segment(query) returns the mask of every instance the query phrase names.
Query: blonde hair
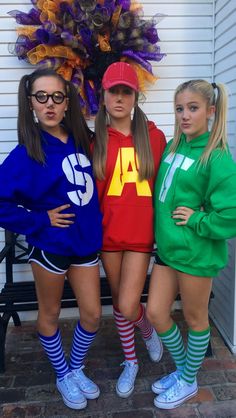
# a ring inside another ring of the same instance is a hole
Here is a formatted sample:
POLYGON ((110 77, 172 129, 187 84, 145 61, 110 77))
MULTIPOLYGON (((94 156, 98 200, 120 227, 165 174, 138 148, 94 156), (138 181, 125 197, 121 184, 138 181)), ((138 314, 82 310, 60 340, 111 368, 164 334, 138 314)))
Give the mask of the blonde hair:
MULTIPOLYGON (((154 161, 151 148, 148 128, 147 123, 147 118, 145 114, 136 103, 134 111, 133 118, 131 124, 131 130, 134 143, 134 147, 138 157, 139 165, 139 181, 150 178, 154 175, 154 161)), ((104 104, 104 91, 101 92, 100 105, 95 120, 95 140, 93 158, 93 168, 95 177, 102 181, 105 177, 105 171, 107 156, 107 144, 108 140, 107 125, 108 116, 104 104)), ((136 93, 136 102, 137 103, 138 97, 138 93, 136 93)))
MULTIPOLYGON (((224 85, 220 83, 210 83, 204 80, 199 79, 195 80, 191 80, 183 83, 177 87, 174 97, 174 103, 176 103, 176 99, 178 94, 188 90, 201 95, 206 101, 207 107, 211 106, 215 106, 215 113, 208 143, 203 153, 200 158, 200 163, 207 164, 208 161, 213 150, 217 148, 224 150, 227 148, 227 131, 226 127, 227 117, 227 94, 224 85)), ((170 152, 175 152, 178 146, 182 132, 178 123, 177 118, 175 118, 174 138, 170 148, 170 152)))

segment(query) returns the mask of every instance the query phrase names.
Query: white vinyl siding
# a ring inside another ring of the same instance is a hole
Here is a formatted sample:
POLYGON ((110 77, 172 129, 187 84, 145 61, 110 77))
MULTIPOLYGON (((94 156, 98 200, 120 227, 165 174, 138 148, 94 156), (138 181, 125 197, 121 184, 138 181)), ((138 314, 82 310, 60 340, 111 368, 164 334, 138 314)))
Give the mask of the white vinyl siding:
MULTIPOLYGON (((236 17, 236 1, 216 0, 215 4, 214 59, 214 76, 215 80, 226 84, 229 93, 228 128, 228 138, 234 158, 236 159, 236 66, 236 33, 235 29, 236 17)), ((215 297, 211 304, 210 313, 219 330, 222 334, 233 352, 236 353, 236 298, 235 275, 235 254, 236 248, 235 239, 229 241, 228 247, 229 249, 229 261, 228 265, 222 272, 218 278, 214 280, 213 287, 215 297)))

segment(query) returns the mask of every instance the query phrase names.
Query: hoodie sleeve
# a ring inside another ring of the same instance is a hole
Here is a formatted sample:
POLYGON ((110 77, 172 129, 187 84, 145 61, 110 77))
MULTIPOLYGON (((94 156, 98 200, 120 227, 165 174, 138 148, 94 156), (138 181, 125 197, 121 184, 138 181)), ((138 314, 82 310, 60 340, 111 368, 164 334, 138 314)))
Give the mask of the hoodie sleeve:
POLYGON ((9 155, 0 166, 0 227, 25 235, 29 235, 32 234, 44 226, 50 225, 50 220, 47 212, 37 211, 30 211, 27 207, 23 197, 24 195, 24 191, 28 185, 27 186, 27 181, 30 177, 29 167, 30 163, 30 160, 23 146, 17 146, 9 155))
POLYGON ((223 157, 214 158, 210 172, 209 184, 206 196, 205 211, 197 211, 192 214, 188 221, 187 226, 193 229, 197 235, 217 240, 232 238, 236 236, 236 165, 229 153, 224 153, 223 157))

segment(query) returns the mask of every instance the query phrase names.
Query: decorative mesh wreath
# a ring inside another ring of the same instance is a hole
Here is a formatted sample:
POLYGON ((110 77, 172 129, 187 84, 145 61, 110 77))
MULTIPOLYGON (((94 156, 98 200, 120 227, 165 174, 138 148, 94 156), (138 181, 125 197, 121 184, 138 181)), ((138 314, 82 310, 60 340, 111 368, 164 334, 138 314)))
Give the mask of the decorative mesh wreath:
POLYGON ((122 60, 130 63, 136 70, 141 91, 145 90, 146 84, 155 82, 156 78, 153 74, 150 61, 160 61, 165 54, 161 53, 158 44, 159 39, 156 27, 158 16, 148 20, 143 19, 143 7, 135 1, 125 0, 69 0, 65 1, 57 0, 31 0, 33 6, 28 13, 12 9, 9 13, 22 26, 17 28, 18 37, 12 51, 19 59, 41 68, 53 68, 66 79, 72 81, 77 89, 79 99, 84 115, 88 118, 97 112, 102 77, 106 69, 111 63, 122 60))

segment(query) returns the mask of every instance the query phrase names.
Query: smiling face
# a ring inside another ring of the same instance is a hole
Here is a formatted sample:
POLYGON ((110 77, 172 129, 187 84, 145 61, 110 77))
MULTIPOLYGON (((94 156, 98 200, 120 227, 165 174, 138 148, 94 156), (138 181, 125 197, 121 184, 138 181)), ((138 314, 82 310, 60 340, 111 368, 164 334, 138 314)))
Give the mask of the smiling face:
POLYGON ((192 91, 186 88, 184 91, 177 94, 175 102, 175 111, 176 119, 182 132, 186 135, 188 142, 195 138, 205 133, 208 129, 208 121, 215 111, 215 106, 208 106, 206 101, 202 95, 192 91))
MULTIPOLYGON (((29 99, 32 110, 34 110, 39 122, 42 129, 54 135, 57 131, 67 109, 68 103, 68 99, 65 97, 62 103, 58 104, 54 102, 52 97, 49 97, 46 103, 41 103, 37 101, 36 97, 32 96, 29 99)), ((66 96, 65 88, 63 82, 59 78, 52 76, 42 76, 34 81, 32 88, 31 95, 35 94, 38 92, 42 92, 46 93, 50 95, 56 92, 59 92, 66 96)))
POLYGON ((131 121, 131 112, 135 104, 135 91, 129 87, 122 85, 118 85, 113 87, 112 87, 104 92, 104 102, 106 109, 109 114, 111 122, 111 126, 113 121, 115 122, 120 121, 126 121, 124 120, 131 121))

